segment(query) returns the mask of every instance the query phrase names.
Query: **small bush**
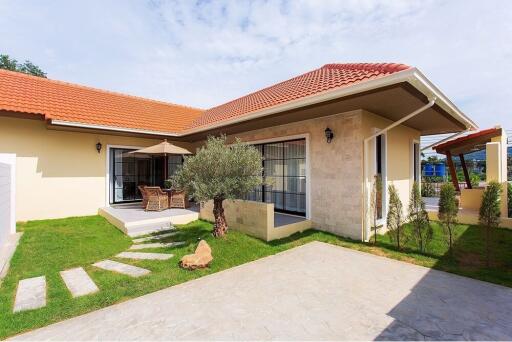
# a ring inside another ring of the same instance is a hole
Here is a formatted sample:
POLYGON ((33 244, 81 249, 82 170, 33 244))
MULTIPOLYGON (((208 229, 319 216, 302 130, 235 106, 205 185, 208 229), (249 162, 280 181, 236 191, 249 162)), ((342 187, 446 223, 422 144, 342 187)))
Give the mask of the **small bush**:
POLYGON ((418 246, 420 252, 425 252, 429 243, 432 239, 433 235, 433 230, 430 224, 428 214, 425 208, 425 204, 423 200, 420 195, 419 187, 417 182, 414 182, 411 193, 410 201, 409 202, 408 219, 413 229, 414 239, 418 246))
POLYGON ((403 217, 403 206, 398 194, 396 187, 392 184, 388 186, 389 198, 389 206, 387 216, 387 227, 389 231, 389 235, 391 239, 397 246, 399 250, 404 246, 405 231, 403 225, 404 218, 403 217))
POLYGON ((512 183, 508 183, 507 189, 508 207, 508 216, 511 217, 512 217, 512 183))
POLYGON ((500 183, 493 181, 488 184, 488 185, 483 194, 481 207, 479 213, 479 219, 480 223, 485 230, 486 254, 486 263, 489 268, 490 265, 490 258, 491 246, 493 230, 499 226, 500 222, 501 209, 500 206, 500 197, 502 189, 500 183))
POLYGON ((421 191, 421 196, 424 197, 435 197, 435 189, 432 183, 430 182, 426 182, 425 184, 424 182, 421 191))
POLYGON ((450 183, 445 183, 441 188, 439 203, 439 218, 448 243, 450 255, 453 256, 453 236, 455 227, 457 223, 458 206, 459 204, 457 199, 455 190, 454 186, 450 183))

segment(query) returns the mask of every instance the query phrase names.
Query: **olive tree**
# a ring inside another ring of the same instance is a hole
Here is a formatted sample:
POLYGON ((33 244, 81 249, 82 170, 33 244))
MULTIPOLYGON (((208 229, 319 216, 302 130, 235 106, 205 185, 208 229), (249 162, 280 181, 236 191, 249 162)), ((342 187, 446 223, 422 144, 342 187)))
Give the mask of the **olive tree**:
POLYGON ((459 208, 459 204, 456 195, 455 189, 452 183, 446 183, 442 185, 440 192, 440 196, 438 204, 439 207, 438 212, 438 216, 449 245, 449 253, 453 258, 453 241, 454 229, 457 223, 457 217, 459 208))
POLYGON ((403 206, 398 194, 396 187, 391 183, 388 188, 389 200, 389 204, 386 223, 392 241, 396 243, 399 250, 403 247, 404 233, 403 223, 404 219, 403 214, 403 206))
POLYGON ((413 229, 413 235, 418 245, 420 252, 425 252, 427 246, 432 239, 433 235, 433 229, 430 223, 427 211, 426 212, 425 203, 421 196, 418 183, 414 181, 408 208, 408 219, 413 229))
POLYGON ((485 230, 486 254, 486 264, 488 268, 490 264, 490 255, 492 235, 493 229, 499 226, 501 213, 500 206, 501 206, 500 199, 502 190, 501 185, 497 182, 491 181, 486 188, 483 194, 481 206, 479 212, 479 221, 485 230))
POLYGON ((220 137, 209 137, 204 147, 200 148, 195 155, 186 158, 183 165, 172 178, 173 187, 185 190, 189 196, 201 202, 213 200, 213 213, 215 218, 213 234, 216 238, 222 236, 226 233, 228 227, 224 213, 223 203, 224 199, 236 199, 241 198, 254 188, 262 183, 262 171, 261 154, 255 147, 243 143, 238 139, 232 144, 228 146, 225 135, 220 137))

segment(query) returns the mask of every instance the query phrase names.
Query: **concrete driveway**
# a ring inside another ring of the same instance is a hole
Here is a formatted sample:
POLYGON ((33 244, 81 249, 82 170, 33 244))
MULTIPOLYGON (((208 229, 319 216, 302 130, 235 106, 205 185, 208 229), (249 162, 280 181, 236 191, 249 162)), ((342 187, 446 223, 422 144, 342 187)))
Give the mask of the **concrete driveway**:
POLYGON ((18 336, 19 339, 45 340, 187 340, 267 340, 271 339, 286 340, 374 340, 468 339, 477 340, 512 340, 512 289, 449 274, 335 246, 314 242, 292 250, 138 298, 18 336))

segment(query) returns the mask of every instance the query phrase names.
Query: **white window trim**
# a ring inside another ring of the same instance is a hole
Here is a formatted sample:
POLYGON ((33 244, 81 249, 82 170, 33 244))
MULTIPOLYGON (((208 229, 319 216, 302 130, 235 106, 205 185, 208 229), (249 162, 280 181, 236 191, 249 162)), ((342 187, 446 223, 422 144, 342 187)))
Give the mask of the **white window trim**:
POLYGON ((261 144, 291 140, 300 139, 305 139, 306 147, 306 219, 311 220, 311 184, 310 155, 310 136, 309 132, 304 134, 285 136, 281 136, 273 138, 264 139, 258 140, 254 140, 242 141, 243 143, 252 145, 261 144))
POLYGON ((110 159, 111 149, 116 148, 134 149, 137 150, 145 147, 141 146, 121 145, 107 145, 106 154, 106 158, 105 162, 106 166, 105 183, 105 207, 110 207, 111 205, 111 200, 113 200, 113 192, 111 195, 110 191, 112 187, 112 180, 110 177, 110 159))

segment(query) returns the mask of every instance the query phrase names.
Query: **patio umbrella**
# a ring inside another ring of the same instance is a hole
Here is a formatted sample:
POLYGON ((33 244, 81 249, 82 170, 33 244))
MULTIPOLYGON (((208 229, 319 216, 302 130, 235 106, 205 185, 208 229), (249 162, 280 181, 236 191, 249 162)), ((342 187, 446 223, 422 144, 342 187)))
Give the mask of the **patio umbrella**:
POLYGON ((164 141, 156 145, 155 145, 130 152, 128 153, 137 154, 146 154, 163 155, 165 160, 164 173, 165 179, 169 178, 168 177, 167 157, 169 154, 174 155, 181 155, 192 154, 191 152, 184 148, 174 145, 170 143, 165 139, 164 141))

